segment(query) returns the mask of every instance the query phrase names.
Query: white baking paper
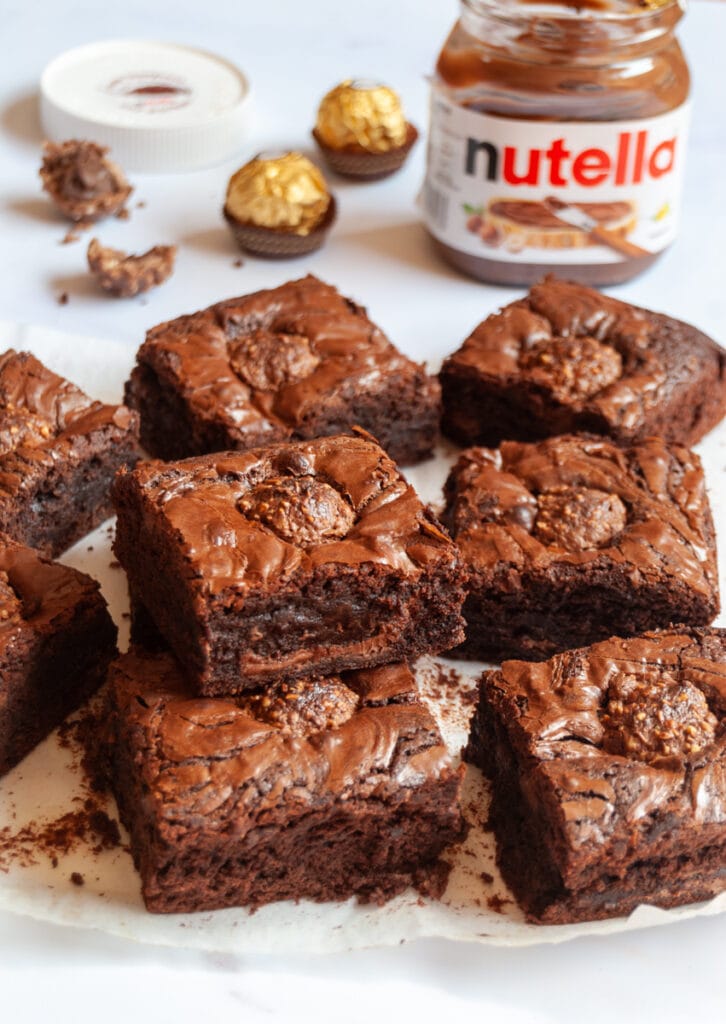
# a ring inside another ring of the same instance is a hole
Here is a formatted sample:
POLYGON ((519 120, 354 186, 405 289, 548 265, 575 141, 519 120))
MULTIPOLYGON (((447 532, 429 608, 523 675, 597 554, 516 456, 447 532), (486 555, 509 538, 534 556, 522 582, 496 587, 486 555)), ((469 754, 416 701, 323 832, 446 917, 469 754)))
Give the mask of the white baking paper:
MULTIPOLYGON (((125 845, 95 854, 89 845, 72 848, 54 867, 49 856, 30 845, 18 846, 23 856, 0 854, 0 909, 60 924, 90 927, 141 942, 235 953, 332 952, 355 948, 394 945, 420 937, 438 937, 497 945, 555 943, 590 934, 603 934, 670 923, 677 919, 714 914, 726 909, 726 893, 708 903, 666 911, 642 906, 630 918, 588 924, 541 927, 527 924, 497 875, 492 835, 480 827, 487 819, 488 789, 479 772, 469 767, 464 790, 464 811, 472 824, 467 841, 452 856, 452 874, 443 900, 436 902, 409 891, 383 907, 358 906, 354 900, 336 904, 277 903, 251 913, 241 908, 194 915, 153 915, 146 912, 141 901, 138 878, 125 845), (81 874, 83 885, 73 884, 72 873, 81 874)), ((52 822, 78 806, 88 795, 87 782, 71 749, 61 745, 55 733, 0 781, 0 834, 14 835, 30 822, 52 822)), ((132 348, 112 342, 69 335, 38 328, 0 323, 1 346, 31 349, 48 365, 102 400, 119 401, 134 355, 132 348)), ((416 672, 453 754, 458 755, 464 742, 471 705, 464 697, 484 667, 479 664, 422 658, 416 672), (456 670, 459 681, 442 688, 440 666, 456 670)), ((109 522, 80 542, 62 560, 98 578, 120 629, 120 645, 125 647, 127 634, 125 579, 111 552, 112 527, 109 522)), ((720 427, 699 448, 707 473, 717 530, 723 520, 725 495, 726 428, 720 427)), ((438 458, 407 473, 425 500, 440 503, 442 484, 456 450, 443 446, 438 458)), ((115 818, 115 806, 109 801, 108 813, 115 818)))

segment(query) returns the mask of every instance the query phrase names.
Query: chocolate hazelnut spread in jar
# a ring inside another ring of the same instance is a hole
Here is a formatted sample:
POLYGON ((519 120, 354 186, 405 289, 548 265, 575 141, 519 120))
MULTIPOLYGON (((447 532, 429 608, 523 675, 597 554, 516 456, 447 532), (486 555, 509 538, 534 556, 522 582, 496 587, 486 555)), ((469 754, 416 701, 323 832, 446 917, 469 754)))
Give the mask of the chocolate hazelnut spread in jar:
POLYGON ((683 0, 558 0, 462 0, 461 16, 442 49, 432 87, 427 171, 421 197, 425 223, 439 251, 451 265, 485 282, 528 285, 550 272, 590 285, 609 285, 627 281, 651 265, 677 235, 688 121, 689 71, 674 32, 684 11, 683 0))

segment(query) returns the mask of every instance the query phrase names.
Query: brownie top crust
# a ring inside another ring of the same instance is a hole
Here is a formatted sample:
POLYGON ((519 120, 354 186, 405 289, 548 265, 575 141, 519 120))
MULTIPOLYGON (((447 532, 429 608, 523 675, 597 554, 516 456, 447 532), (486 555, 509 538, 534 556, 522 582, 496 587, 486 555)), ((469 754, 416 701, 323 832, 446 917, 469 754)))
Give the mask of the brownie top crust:
POLYGON ((607 440, 583 435, 566 435, 535 443, 504 442, 498 449, 474 448, 464 451, 446 483, 447 508, 444 518, 467 563, 477 572, 488 573, 512 569, 549 572, 557 567, 613 564, 627 565, 634 583, 649 579, 678 578, 700 593, 718 595, 718 579, 713 525, 700 459, 688 449, 652 438, 626 449, 607 440))
POLYGON ((482 678, 482 695, 497 711, 517 755, 524 790, 556 826, 555 857, 567 885, 599 864, 617 875, 618 866, 642 856, 667 855, 726 840, 726 630, 676 627, 668 631, 647 633, 633 639, 611 639, 586 648, 566 652, 541 663, 510 661, 482 678))
POLYGON ((137 356, 139 364, 150 364, 162 380, 170 381, 198 416, 224 423, 229 433, 243 444, 246 435, 269 434, 271 441, 288 435, 318 413, 322 397, 336 395, 355 403, 356 394, 384 375, 419 373, 419 366, 399 353, 379 328, 368 319, 365 309, 340 294, 335 288, 310 275, 283 285, 219 303, 197 313, 166 322, 150 330, 137 356))
POLYGON ((589 414, 625 435, 635 435, 652 411, 666 403, 681 384, 704 376, 722 383, 726 369, 726 353, 710 338, 686 323, 630 305, 583 286, 549 277, 532 287, 526 298, 515 301, 481 322, 458 350, 444 362, 443 372, 458 370, 495 380, 505 386, 515 381, 527 382, 573 412, 589 414))
POLYGON ((166 653, 150 653, 136 647, 113 664, 110 677, 115 714, 134 749, 146 796, 164 829, 217 828, 230 823, 242 834, 263 819, 266 826, 291 819, 336 799, 385 798, 389 792, 418 786, 453 769, 433 718, 418 699, 411 671, 403 664, 270 687, 264 693, 232 698, 207 699, 190 696, 173 657, 166 653))
POLYGON ((304 442, 288 442, 243 452, 226 452, 169 463, 149 462, 116 477, 113 493, 117 507, 128 498, 139 502, 145 516, 162 523, 190 578, 212 595, 232 587, 238 592, 261 586, 273 591, 295 574, 309 572, 330 563, 356 566, 364 562, 381 564, 401 573, 415 575, 421 568, 439 560, 455 566, 458 557, 453 544, 382 449, 365 436, 339 436, 304 442))
POLYGON ((29 627, 34 630, 43 630, 83 599, 93 599, 101 592, 98 583, 90 577, 72 568, 44 558, 37 551, 14 541, 0 532, 0 654, 13 642, 19 628, 29 627))

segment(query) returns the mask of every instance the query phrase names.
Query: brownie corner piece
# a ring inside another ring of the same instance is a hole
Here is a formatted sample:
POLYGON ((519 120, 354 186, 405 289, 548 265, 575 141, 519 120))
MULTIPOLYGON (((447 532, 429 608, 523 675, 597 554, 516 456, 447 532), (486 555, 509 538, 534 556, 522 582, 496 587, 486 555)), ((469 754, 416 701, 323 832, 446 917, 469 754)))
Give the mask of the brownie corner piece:
POLYGON ((194 699, 170 653, 134 648, 115 663, 110 672, 112 786, 127 830, 147 909, 161 913, 202 911, 234 906, 258 906, 282 899, 343 900, 355 895, 361 902, 384 902, 411 885, 440 877, 440 853, 463 835, 459 799, 462 769, 453 767, 435 723, 418 698, 409 668, 402 665, 288 683, 234 698, 194 699))
POLYGON ((331 286, 310 275, 280 286, 216 304, 200 312, 163 323, 148 332, 125 390, 128 403, 140 412, 142 443, 156 458, 175 459, 229 449, 243 450, 287 439, 305 439, 342 433, 357 425, 371 433, 398 464, 413 464, 430 456, 438 435, 440 411, 440 383, 420 366, 400 353, 361 308, 331 286))
POLYGON ((445 518, 469 574, 465 606, 466 638, 456 655, 497 662, 506 658, 543 659, 568 648, 579 647, 614 635, 628 636, 674 623, 708 625, 720 610, 714 529, 700 459, 687 448, 652 438, 625 449, 606 438, 584 435, 566 435, 532 443, 506 441, 497 449, 473 448, 463 452, 446 482, 445 518))
POLYGON ((289 442, 244 452, 228 452, 169 463, 147 463, 115 479, 114 496, 118 517, 115 551, 128 576, 132 595, 139 599, 201 693, 212 695, 250 689, 272 681, 402 661, 448 649, 463 640, 464 575, 456 548, 384 451, 367 437, 342 435, 303 442, 289 442))
POLYGON ((137 414, 123 405, 109 405, 94 401, 73 384, 46 368, 32 353, 10 350, 0 355, 0 530, 54 558, 95 527, 111 514, 110 487, 113 476, 120 467, 135 463, 139 456, 137 414))
POLYGON ((495 446, 506 439, 528 441, 570 432, 589 432, 609 436, 622 443, 633 443, 657 435, 675 443, 694 444, 717 424, 726 412, 726 353, 717 343, 694 327, 666 315, 638 308, 586 287, 550 277, 533 286, 526 297, 509 304, 480 323, 457 351, 445 360, 440 373, 443 401, 442 431, 460 444, 495 446))
POLYGON ((557 924, 629 915, 640 903, 669 908, 708 899, 726 889, 725 779, 726 775, 726 630, 676 627, 630 639, 611 639, 584 649, 564 652, 541 664, 513 661, 484 674, 466 757, 493 780, 491 817, 497 842, 497 860, 504 878, 532 922, 557 924))
POLYGON ((109 664, 116 655, 116 629, 96 581, 73 568, 50 561, 39 553, 0 534, 0 775, 13 767, 102 684, 109 664))

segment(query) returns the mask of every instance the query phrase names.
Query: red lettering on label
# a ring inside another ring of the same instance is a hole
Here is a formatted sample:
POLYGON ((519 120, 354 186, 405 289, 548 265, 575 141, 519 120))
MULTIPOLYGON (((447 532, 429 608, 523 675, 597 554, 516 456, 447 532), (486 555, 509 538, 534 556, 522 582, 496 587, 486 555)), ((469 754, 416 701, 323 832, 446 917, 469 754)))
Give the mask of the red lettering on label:
POLYGON ((615 185, 626 185, 627 177, 626 178, 631 136, 630 132, 626 132, 619 135, 615 179, 615 185))
POLYGON ((643 131, 639 131, 636 136, 636 146, 634 160, 634 165, 632 179, 632 184, 638 184, 642 181, 645 159, 645 152, 647 132, 643 131))
POLYGON ((575 159, 573 165, 573 179, 581 186, 595 186, 603 183, 610 174, 611 166, 611 160, 608 154, 604 150, 594 148, 582 151, 575 159))
POLYGON ((651 177, 658 178, 670 172, 673 168, 675 160, 675 155, 676 137, 661 143, 653 152, 648 163, 648 170, 651 177))
POLYGON ((552 144, 546 155, 550 165, 549 183, 554 186, 563 186, 567 184, 567 179, 561 174, 561 165, 563 161, 569 159, 572 154, 564 147, 564 139, 557 139, 552 144))
POLYGON ((541 150, 530 150, 528 160, 528 170, 523 176, 516 173, 515 166, 517 151, 516 147, 506 146, 504 150, 503 173, 504 180, 511 185, 520 184, 535 185, 539 184, 539 174, 541 150))

